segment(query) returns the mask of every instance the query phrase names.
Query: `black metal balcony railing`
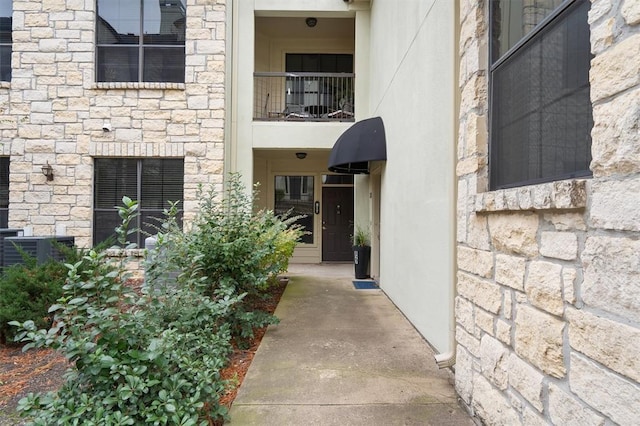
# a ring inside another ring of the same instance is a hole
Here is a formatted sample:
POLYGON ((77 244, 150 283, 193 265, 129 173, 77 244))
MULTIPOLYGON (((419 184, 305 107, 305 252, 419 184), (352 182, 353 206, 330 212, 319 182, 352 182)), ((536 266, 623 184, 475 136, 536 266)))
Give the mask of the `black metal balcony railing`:
POLYGON ((354 73, 291 73, 255 72, 254 77, 254 120, 275 121, 354 121, 354 73))

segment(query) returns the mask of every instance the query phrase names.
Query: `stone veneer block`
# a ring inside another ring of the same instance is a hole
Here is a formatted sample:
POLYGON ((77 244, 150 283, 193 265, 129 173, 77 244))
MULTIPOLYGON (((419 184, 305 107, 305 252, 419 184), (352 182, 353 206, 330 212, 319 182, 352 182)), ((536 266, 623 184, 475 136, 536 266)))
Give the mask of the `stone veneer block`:
POLYGON ((599 236, 587 238, 582 256, 584 268, 584 280, 582 286, 582 299, 586 304, 629 319, 636 322, 640 322, 640 259, 640 241, 627 238, 619 238, 599 236))
POLYGON ((492 386, 486 378, 477 373, 473 378, 473 400, 472 405, 475 410, 475 414, 481 419, 485 420, 488 424, 503 425, 517 425, 521 424, 518 414, 504 395, 492 386))
POLYGON ((524 291, 524 279, 526 267, 526 262, 524 258, 502 254, 496 254, 495 278, 496 282, 500 284, 505 285, 520 291, 524 291))
POLYGON ((592 187, 591 220, 595 226, 600 228, 627 231, 640 231, 640 176, 633 179, 627 179, 616 181, 609 181, 597 180, 593 182, 592 187))
POLYGON ((480 356, 481 370, 484 376, 490 380, 497 387, 502 390, 506 389, 508 382, 508 367, 507 363, 509 353, 502 343, 490 336, 485 334, 482 338, 480 344, 480 356))
POLYGON ((463 270, 485 278, 492 278, 494 268, 493 261, 493 253, 489 251, 478 250, 466 247, 459 247, 458 250, 457 257, 458 267, 463 270))
POLYGON ((640 74, 638 70, 640 67, 640 34, 636 33, 619 42, 595 57, 591 62, 590 78, 591 84, 591 98, 594 103, 603 99, 614 95, 639 84, 640 84, 640 74))
POLYGON ((502 304, 502 297, 500 287, 492 282, 481 279, 480 278, 463 272, 458 272, 458 294, 466 298, 478 306, 494 314, 498 313, 502 304))
POLYGON ((537 367, 545 373, 558 378, 564 377, 566 373, 566 368, 564 364, 563 345, 564 322, 547 314, 525 305, 518 305, 515 323, 515 349, 517 354, 537 367))
POLYGON ((621 425, 637 425, 640 418, 640 387, 637 383, 633 383, 603 369, 599 366, 573 352, 571 356, 571 367, 570 388, 578 397, 597 410, 609 417, 615 422, 621 425))
POLYGON ((640 87, 593 107, 594 125, 592 132, 592 153, 593 157, 591 168, 595 177, 629 175, 640 171, 640 146, 637 142, 638 129, 640 125, 640 103, 638 99, 640 95, 640 87))
POLYGON ((519 254, 527 256, 536 256, 538 253, 538 246, 536 237, 539 225, 539 219, 536 214, 519 213, 517 214, 509 214, 489 215, 489 228, 491 237, 491 241, 496 250, 507 253, 519 254))
POLYGON ((474 373, 473 366, 473 359, 467 350, 461 345, 457 345, 456 352, 456 362, 455 387, 456 391, 460 397, 467 405, 471 404, 473 388, 473 377, 474 373))
POLYGON ((516 390, 539 411, 542 412, 543 408, 542 398, 543 380, 544 376, 536 369, 521 359, 516 354, 511 353, 508 360, 508 377, 509 385, 516 390))
POLYGON ((617 322, 591 314, 582 310, 568 309, 567 316, 569 323, 569 342, 571 347, 603 365, 635 381, 640 382, 640 334, 639 329, 617 322))
POLYGON ((626 0, 623 4, 621 10, 622 15, 627 25, 635 25, 640 24, 640 2, 633 0, 626 0))
POLYGON ((535 306, 547 312, 560 316, 562 315, 564 308, 564 304, 562 294, 563 283, 562 278, 562 266, 548 262, 536 261, 530 264, 525 286, 525 291, 531 303, 535 306))
POLYGON ((595 413, 594 411, 586 407, 573 396, 564 391, 553 383, 549 383, 549 416, 553 424, 568 426, 582 426, 587 425, 602 426, 604 423, 604 418, 595 413))
POLYGON ((573 260, 577 258, 578 243, 576 234, 568 232, 541 232, 540 250, 540 254, 546 257, 555 258, 565 260, 573 260))

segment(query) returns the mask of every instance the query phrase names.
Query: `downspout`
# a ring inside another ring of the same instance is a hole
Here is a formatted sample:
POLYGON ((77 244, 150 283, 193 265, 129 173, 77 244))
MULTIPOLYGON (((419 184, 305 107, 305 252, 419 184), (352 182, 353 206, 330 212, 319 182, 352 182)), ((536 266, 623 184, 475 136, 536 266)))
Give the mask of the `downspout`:
POLYGON ((234 45, 236 42, 238 27, 235 17, 236 13, 233 0, 227 0, 226 5, 225 30, 225 103, 224 141, 223 184, 226 187, 227 182, 226 175, 230 172, 236 171, 236 144, 234 143, 237 139, 235 136, 236 129, 234 109, 235 103, 233 99, 235 91, 237 77, 234 73, 234 63, 235 59, 234 50, 234 45))
MULTIPOLYGON (((451 306, 452 320, 451 341, 450 345, 451 351, 438 354, 434 356, 436 364, 440 369, 453 367, 456 362, 456 341, 455 334, 456 326, 455 303, 455 298, 457 294, 457 234, 456 230, 457 226, 457 198, 458 178, 456 172, 457 145, 459 133, 460 93, 455 83, 453 89, 454 104, 453 135, 454 133, 453 168, 453 195, 452 203, 453 219, 453 226, 450 230, 450 234, 454 242, 453 249, 453 254, 452 275, 453 279, 452 286, 452 301, 451 306)), ((460 26, 458 21, 459 11, 459 1, 454 1, 453 24, 454 31, 453 56, 454 82, 459 82, 459 38, 460 26)))

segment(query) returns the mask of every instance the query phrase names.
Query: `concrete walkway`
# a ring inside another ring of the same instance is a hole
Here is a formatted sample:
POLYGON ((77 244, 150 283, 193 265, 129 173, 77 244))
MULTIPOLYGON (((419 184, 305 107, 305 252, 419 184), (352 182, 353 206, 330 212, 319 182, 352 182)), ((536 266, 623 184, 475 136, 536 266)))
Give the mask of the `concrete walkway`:
POLYGON ((437 369, 431 349, 417 332, 381 290, 356 290, 353 285, 353 265, 289 265, 290 282, 276 310, 281 324, 269 328, 259 348, 235 400, 230 413, 232 425, 473 425, 473 421, 458 404, 450 372, 437 369))

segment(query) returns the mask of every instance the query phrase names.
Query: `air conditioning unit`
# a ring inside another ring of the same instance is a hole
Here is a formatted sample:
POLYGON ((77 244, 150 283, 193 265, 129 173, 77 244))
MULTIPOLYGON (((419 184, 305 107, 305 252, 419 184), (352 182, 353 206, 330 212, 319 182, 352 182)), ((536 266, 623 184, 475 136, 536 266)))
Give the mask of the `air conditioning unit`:
POLYGON ((53 237, 32 237, 17 236, 13 237, 8 237, 4 238, 2 249, 3 249, 3 266, 8 266, 16 264, 23 264, 24 262, 21 251, 35 258, 39 264, 43 263, 50 259, 58 261, 64 260, 62 254, 56 247, 55 242, 62 244, 68 247, 73 247, 74 243, 74 237, 59 236, 53 237))
POLYGON ((8 237, 12 237, 19 236, 23 235, 23 230, 21 229, 2 228, 0 231, 0 267, 4 266, 4 260, 3 256, 4 250, 3 251, 4 243, 4 239, 8 237))

